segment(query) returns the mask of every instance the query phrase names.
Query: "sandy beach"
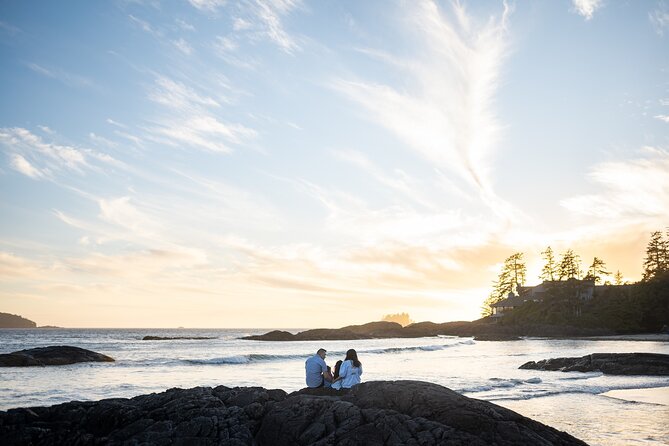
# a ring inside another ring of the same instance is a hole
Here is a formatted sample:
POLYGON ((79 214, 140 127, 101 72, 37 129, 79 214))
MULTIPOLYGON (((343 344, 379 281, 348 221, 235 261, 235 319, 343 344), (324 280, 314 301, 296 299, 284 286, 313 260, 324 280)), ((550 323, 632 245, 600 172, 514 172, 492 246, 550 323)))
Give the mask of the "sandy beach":
POLYGON ((634 389, 613 390, 606 392, 600 395, 623 400, 664 405, 669 406, 669 387, 660 387, 656 388, 634 389))

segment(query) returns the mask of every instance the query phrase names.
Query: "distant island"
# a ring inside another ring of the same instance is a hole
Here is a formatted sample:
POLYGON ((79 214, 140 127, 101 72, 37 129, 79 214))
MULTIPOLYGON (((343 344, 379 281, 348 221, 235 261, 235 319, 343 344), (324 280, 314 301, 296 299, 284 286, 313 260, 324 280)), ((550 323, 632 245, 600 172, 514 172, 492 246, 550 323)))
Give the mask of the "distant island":
POLYGON ((37 328, 37 324, 34 322, 21 316, 7 313, 0 312, 0 328, 37 328))

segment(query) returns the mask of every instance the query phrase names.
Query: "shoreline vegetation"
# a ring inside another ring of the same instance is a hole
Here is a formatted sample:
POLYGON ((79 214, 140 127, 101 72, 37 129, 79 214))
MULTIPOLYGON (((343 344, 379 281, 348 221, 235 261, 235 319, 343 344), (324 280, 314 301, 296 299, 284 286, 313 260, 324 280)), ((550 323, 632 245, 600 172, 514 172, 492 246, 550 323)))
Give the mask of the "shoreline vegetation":
POLYGON ((466 397, 443 386, 421 381, 373 381, 338 391, 330 389, 304 389, 288 394, 280 389, 270 390, 260 387, 198 387, 190 389, 171 389, 161 393, 89 402, 74 401, 48 407, 18 408, 0 412, 0 437, 9 444, 195 444, 273 445, 320 444, 378 445, 501 444, 587 445, 582 440, 493 403, 466 397))

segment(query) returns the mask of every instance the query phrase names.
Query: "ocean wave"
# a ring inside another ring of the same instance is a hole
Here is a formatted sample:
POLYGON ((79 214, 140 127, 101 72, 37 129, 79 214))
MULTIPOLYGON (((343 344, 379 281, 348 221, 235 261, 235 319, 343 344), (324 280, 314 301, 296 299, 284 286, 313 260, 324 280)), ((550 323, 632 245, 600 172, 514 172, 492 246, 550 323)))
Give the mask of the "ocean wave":
POLYGON ((471 393, 485 392, 495 390, 497 389, 512 388, 526 384, 538 384, 543 382, 538 376, 526 379, 500 378, 490 378, 487 384, 459 389, 460 392, 471 393))
POLYGON ((585 380, 598 377, 603 376, 603 372, 565 372, 571 375, 558 378, 560 380, 566 381, 581 380, 585 380))
POLYGON ((396 347, 392 347, 359 351, 359 353, 372 354, 402 353, 416 351, 426 351, 424 352, 438 351, 453 347, 464 345, 472 345, 476 343, 472 340, 468 340, 447 344, 437 344, 418 346, 396 347))

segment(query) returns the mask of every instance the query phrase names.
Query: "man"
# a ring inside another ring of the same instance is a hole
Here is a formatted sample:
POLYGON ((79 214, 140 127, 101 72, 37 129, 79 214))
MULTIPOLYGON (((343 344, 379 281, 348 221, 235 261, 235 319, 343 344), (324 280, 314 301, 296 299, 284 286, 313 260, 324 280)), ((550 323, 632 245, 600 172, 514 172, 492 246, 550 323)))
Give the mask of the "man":
POLYGON ((326 381, 331 382, 332 378, 325 361, 326 353, 326 349, 320 348, 315 355, 307 359, 305 363, 306 379, 306 385, 311 388, 323 387, 326 381))

